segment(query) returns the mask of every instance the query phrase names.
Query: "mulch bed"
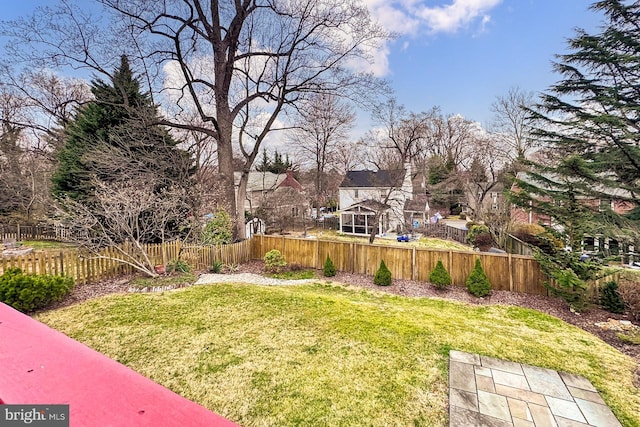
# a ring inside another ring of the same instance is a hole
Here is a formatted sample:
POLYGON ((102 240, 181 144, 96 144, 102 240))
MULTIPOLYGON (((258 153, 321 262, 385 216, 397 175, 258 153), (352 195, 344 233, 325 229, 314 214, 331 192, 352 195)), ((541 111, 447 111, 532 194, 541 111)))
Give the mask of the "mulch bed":
MULTIPOLYGON (((336 276, 331 278, 332 282, 344 283, 359 287, 403 296, 439 298, 458 301, 473 305, 484 305, 499 304, 515 306, 537 310, 561 319, 594 335, 620 351, 638 361, 639 365, 636 375, 636 384, 640 386, 640 346, 624 343, 617 336, 618 332, 598 327, 596 323, 606 322, 610 319, 623 320, 631 320, 625 315, 619 315, 610 313, 596 306, 591 307, 588 311, 578 314, 571 311, 568 306, 562 299, 545 296, 523 294, 506 291, 492 291, 490 296, 483 298, 476 298, 469 294, 464 287, 450 287, 445 290, 439 290, 427 283, 409 280, 394 280, 391 286, 383 287, 374 285, 371 276, 341 272, 337 272, 336 276)), ((50 308, 59 308, 101 296, 111 294, 128 292, 129 283, 134 276, 128 276, 85 285, 77 285, 68 297, 50 308)), ((252 261, 239 266, 238 273, 249 273, 262 274, 265 264, 261 261, 252 261)))

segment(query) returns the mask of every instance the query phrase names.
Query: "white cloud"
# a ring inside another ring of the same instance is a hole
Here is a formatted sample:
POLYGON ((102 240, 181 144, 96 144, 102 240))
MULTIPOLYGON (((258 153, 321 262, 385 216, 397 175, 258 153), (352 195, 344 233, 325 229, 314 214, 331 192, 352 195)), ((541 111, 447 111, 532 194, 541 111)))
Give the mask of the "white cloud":
POLYGON ((488 12, 502 2, 502 0, 446 0, 439 0, 440 5, 432 5, 434 1, 428 2, 424 0, 364 0, 372 15, 385 29, 399 35, 416 35, 423 31, 434 33, 444 32, 449 33, 455 32, 480 19, 481 30, 490 21, 491 17, 488 12))
POLYGON ((443 6, 431 7, 423 6, 418 8, 417 13, 424 21, 432 32, 455 32, 480 17, 482 18, 482 25, 486 24, 491 16, 485 13, 502 2, 502 0, 453 0, 453 3, 443 6))
MULTIPOLYGON (((488 12, 500 4, 503 0, 437 0, 441 5, 433 5, 434 1, 424 0, 364 0, 373 18, 385 29, 391 33, 401 37, 404 36, 415 37, 425 33, 431 34, 440 33, 454 33, 477 22, 478 26, 474 35, 480 34, 486 31, 486 27, 491 21, 491 16, 488 12)), ((373 53, 374 59, 373 69, 369 64, 369 71, 373 71, 375 75, 382 76, 386 75, 389 69, 388 58, 390 51, 389 43, 385 42, 373 53)), ((405 40, 401 46, 404 51, 408 48, 409 42, 405 40)))

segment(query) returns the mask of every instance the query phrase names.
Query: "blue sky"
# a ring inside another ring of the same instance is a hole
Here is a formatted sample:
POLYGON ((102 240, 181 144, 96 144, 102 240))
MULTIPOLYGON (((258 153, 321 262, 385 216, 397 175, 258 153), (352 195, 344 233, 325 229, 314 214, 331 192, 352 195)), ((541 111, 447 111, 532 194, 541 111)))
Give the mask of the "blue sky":
MULTIPOLYGON (((434 106, 440 106, 444 114, 458 114, 486 125, 491 119, 490 106, 496 96, 505 94, 512 85, 537 93, 545 90, 559 78, 550 70, 554 54, 566 52, 566 39, 574 35, 574 28, 579 27, 592 31, 596 29, 602 17, 588 10, 591 1, 581 0, 365 0, 372 14, 390 31, 397 33, 399 37, 377 53, 376 72, 390 80, 399 101, 412 111, 428 110, 434 106)), ((1 0, 1 20, 10 20, 30 13, 37 5, 52 3, 56 0, 1 0)), ((368 118, 363 116, 359 127, 367 127, 368 118)))
MULTIPOLYGON (((485 124, 491 119, 490 106, 496 96, 506 94, 512 85, 536 93, 542 92, 559 79, 552 71, 553 56, 567 51, 567 38, 573 37, 576 26, 594 32, 600 23, 602 17, 587 9, 591 2, 583 0, 433 0, 427 1, 393 0, 387 3, 383 12, 386 16, 394 15, 387 8, 391 5, 394 11, 406 11, 398 16, 398 28, 393 28, 394 22, 385 24, 402 35, 389 46, 387 77, 391 82, 399 101, 414 111, 428 110, 431 106, 440 106, 445 114, 454 113, 485 124)), ((370 4, 384 4, 380 1, 369 0, 370 4)))

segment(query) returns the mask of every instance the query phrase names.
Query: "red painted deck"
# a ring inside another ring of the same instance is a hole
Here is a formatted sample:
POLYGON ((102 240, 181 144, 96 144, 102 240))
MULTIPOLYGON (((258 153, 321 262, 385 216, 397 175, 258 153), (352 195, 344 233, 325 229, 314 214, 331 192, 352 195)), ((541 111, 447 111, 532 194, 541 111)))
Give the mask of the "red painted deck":
MULTIPOLYGON (((229 427, 237 425, 201 406, 180 396, 111 359, 27 316, 0 302, 0 403, 11 404, 70 404, 70 426, 149 426, 158 427, 190 426, 229 427)), ((211 392, 216 393, 215 384, 211 384, 211 392)))

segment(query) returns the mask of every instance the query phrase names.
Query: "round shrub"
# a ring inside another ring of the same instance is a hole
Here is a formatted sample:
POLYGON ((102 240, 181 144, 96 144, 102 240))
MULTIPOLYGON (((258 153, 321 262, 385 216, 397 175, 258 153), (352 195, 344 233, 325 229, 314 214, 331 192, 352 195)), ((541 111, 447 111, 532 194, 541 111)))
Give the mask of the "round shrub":
POLYGON ((287 265, 284 257, 279 250, 273 249, 266 253, 263 259, 265 264, 265 271, 269 273, 280 273, 285 266, 287 265))
POLYGON ((381 286, 387 286, 391 285, 392 281, 391 273, 384 262, 385 261, 381 261, 381 264, 374 277, 374 284, 381 286))
POLYGON ((494 243, 493 238, 490 233, 481 233, 476 236, 475 237, 474 241, 474 245, 482 250, 488 250, 493 244, 494 243))
POLYGON ((466 285, 469 292, 473 295, 477 297, 483 297, 489 295, 491 289, 491 285, 486 275, 483 270, 480 260, 476 258, 475 266, 467 280, 466 285))
POLYGON ((74 283, 73 279, 69 277, 46 275, 27 275, 22 273, 21 269, 17 268, 12 268, 7 270, 4 274, 0 276, 0 301, 22 312, 29 312, 40 308, 44 308, 54 302, 60 301, 65 296, 72 290, 74 283))
POLYGON ((331 277, 335 276, 336 272, 335 266, 334 266, 333 262, 329 256, 327 255, 323 268, 323 275, 326 277, 331 277))
POLYGON ((624 313, 625 309, 625 305, 619 292, 618 291, 618 284, 614 281, 610 281, 605 283, 600 293, 600 304, 608 311, 612 313, 620 314, 624 313))
POLYGON ((435 286, 440 289, 443 289, 450 285, 452 280, 450 275, 444 266, 441 260, 439 260, 434 268, 431 272, 429 276, 429 281, 435 286))
POLYGON ((475 224, 469 228, 469 231, 467 235, 467 241, 471 244, 476 245, 475 241, 477 236, 481 234, 485 233, 489 234, 490 232, 489 228, 485 225, 475 224))
POLYGON ((233 221, 229 214, 223 209, 219 209, 214 216, 206 225, 203 231, 202 238, 203 243, 206 244, 222 245, 232 243, 233 239, 233 221))

